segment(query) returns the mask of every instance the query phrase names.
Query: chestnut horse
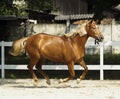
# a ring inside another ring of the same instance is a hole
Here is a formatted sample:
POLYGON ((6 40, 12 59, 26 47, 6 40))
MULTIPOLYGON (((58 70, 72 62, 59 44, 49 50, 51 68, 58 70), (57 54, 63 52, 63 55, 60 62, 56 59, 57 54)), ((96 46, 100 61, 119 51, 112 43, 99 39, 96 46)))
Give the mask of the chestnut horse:
MULTIPOLYGON (((68 69, 70 74, 70 76, 64 79, 60 80, 60 82, 65 82, 69 80, 74 78, 75 77, 74 66, 75 63, 79 63, 84 69, 83 73, 82 74, 79 79, 80 80, 84 79, 86 74, 88 70, 88 68, 85 63, 83 57, 84 59, 85 51, 85 45, 89 37, 92 37, 100 41, 102 41, 104 37, 103 36, 101 32, 99 30, 95 22, 96 21, 90 21, 80 25, 82 26, 78 28, 72 33, 67 34, 69 35, 59 36, 55 36, 43 33, 38 33, 40 34, 33 35, 27 38, 25 42, 25 50, 28 54, 30 58, 30 61, 27 67, 28 67, 28 69, 32 75, 33 78, 35 82, 38 82, 38 79, 33 70, 33 68, 36 64, 36 68, 42 76, 46 79, 48 84, 50 84, 50 81, 48 75, 43 71, 42 70, 42 65, 44 60, 47 59, 51 61, 58 62, 62 62, 66 64, 67 64, 68 69)), ((10 51, 10 55, 11 54, 14 53, 14 52, 10 51)))

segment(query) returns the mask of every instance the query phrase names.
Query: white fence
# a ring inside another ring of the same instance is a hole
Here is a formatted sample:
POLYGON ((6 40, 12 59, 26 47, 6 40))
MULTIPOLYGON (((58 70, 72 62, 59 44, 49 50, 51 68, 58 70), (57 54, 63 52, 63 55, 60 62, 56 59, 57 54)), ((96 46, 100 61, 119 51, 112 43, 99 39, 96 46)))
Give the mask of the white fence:
MULTIPOLYGON (((90 43, 92 42, 88 42, 86 45, 86 47, 95 47, 95 46, 100 48, 100 64, 98 65, 88 65, 88 69, 91 70, 100 70, 100 80, 104 80, 104 70, 120 70, 120 65, 104 65, 104 46, 120 46, 120 42, 114 42, 110 41, 106 43, 102 43, 98 46, 99 45, 94 45, 94 42, 90 43)), ((27 67, 26 65, 28 64, 24 65, 13 65, 5 64, 5 54, 4 50, 5 52, 5 47, 9 46, 9 48, 12 44, 12 42, 6 42, 2 41, 1 43, 0 41, 1 51, 1 62, 0 66, 1 72, 1 78, 5 78, 5 70, 7 69, 11 70, 9 69, 20 69, 18 70, 23 69, 23 70, 25 69, 26 71, 27 67)), ((43 68, 45 70, 67 70, 67 66, 63 65, 44 65, 43 68)), ((79 65, 75 65, 75 70, 82 70, 82 66, 81 68, 79 65)))

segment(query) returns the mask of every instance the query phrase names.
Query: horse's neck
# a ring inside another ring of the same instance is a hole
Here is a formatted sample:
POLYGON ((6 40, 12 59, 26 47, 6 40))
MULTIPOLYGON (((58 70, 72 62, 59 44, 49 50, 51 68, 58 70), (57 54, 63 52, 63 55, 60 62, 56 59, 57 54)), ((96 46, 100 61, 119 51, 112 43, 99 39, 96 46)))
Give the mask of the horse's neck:
POLYGON ((80 46, 85 46, 86 43, 88 39, 88 36, 86 35, 80 37, 78 34, 74 39, 75 39, 76 43, 80 46))

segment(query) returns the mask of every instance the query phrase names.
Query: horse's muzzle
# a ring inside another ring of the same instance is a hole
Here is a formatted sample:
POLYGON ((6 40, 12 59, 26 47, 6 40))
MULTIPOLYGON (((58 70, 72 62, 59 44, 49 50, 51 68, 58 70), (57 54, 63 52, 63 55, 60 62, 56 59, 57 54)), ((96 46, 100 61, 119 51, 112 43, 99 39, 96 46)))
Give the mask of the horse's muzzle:
POLYGON ((103 42, 104 38, 103 36, 100 36, 98 39, 99 42, 103 42))
POLYGON ((104 36, 102 35, 98 35, 100 36, 97 36, 96 40, 99 40, 97 41, 102 42, 104 40, 104 36))
POLYGON ((103 42, 104 38, 103 36, 98 37, 100 38, 95 39, 95 44, 99 44, 99 42, 103 42))

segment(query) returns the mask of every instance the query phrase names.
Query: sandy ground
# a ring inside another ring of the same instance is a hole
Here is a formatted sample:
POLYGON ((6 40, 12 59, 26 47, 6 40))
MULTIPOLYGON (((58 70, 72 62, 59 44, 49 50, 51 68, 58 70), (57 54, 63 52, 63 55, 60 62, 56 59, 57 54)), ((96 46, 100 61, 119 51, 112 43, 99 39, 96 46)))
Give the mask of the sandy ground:
POLYGON ((34 86, 33 83, 32 79, 13 79, 15 80, 9 79, 0 79, 0 99, 120 99, 120 80, 107 80, 103 81, 95 80, 84 80, 79 83, 78 85, 76 82, 76 80, 72 80, 66 83, 58 84, 58 79, 51 79, 51 85, 47 85, 45 80, 44 79, 40 79, 37 87, 34 86))

